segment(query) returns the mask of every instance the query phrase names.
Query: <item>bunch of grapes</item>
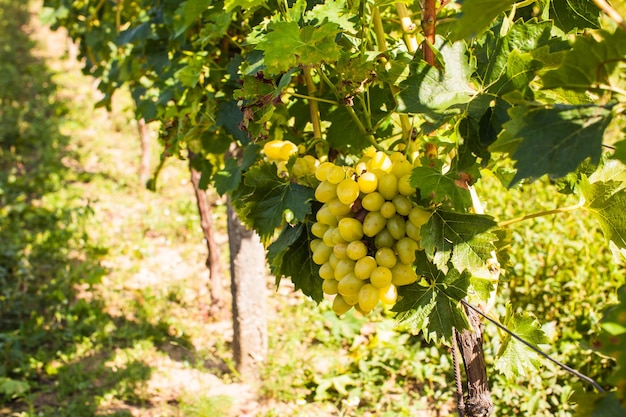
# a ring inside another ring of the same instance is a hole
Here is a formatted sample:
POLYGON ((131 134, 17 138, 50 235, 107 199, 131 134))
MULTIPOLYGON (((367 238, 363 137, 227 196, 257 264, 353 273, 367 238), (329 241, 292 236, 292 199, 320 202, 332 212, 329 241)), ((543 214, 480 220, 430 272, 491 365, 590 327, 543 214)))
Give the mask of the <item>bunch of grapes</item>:
POLYGON ((413 266, 416 256, 416 251, 420 249, 420 227, 428 221, 431 212, 419 206, 408 197, 415 195, 416 189, 410 185, 409 178, 413 166, 402 153, 369 152, 354 167, 340 166, 330 162, 323 162, 315 168, 315 177, 320 181, 315 193, 316 199, 323 204, 316 215, 316 221, 310 229, 315 238, 310 243, 313 261, 320 266, 319 274, 323 280, 323 292, 334 297, 332 309, 340 316, 353 307, 366 315, 380 302, 389 305, 395 304, 398 296, 397 287, 414 283, 418 278, 413 266))

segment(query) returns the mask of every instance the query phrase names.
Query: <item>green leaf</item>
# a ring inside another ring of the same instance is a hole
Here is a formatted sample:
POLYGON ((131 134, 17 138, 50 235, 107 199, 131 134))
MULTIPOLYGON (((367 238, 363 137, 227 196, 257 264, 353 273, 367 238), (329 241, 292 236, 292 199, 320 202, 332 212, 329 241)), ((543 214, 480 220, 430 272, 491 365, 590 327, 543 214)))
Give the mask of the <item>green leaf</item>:
POLYGON ((322 63, 331 63, 339 59, 341 50, 335 39, 339 31, 339 27, 336 23, 328 22, 323 23, 318 26, 306 26, 302 28, 295 22, 277 22, 270 26, 272 30, 257 44, 256 49, 264 51, 264 62, 268 73, 277 74, 298 66, 318 65, 322 63))
POLYGON ((174 37, 178 37, 180 35, 195 21, 200 18, 203 12, 208 9, 212 2, 212 0, 188 0, 181 3, 176 11, 179 18, 174 25, 175 32, 174 37))
POLYGON ((501 97, 508 93, 517 92, 524 98, 528 100, 533 100, 533 93, 531 87, 531 82, 535 77, 538 70, 542 68, 542 63, 538 61, 529 53, 523 53, 513 49, 508 55, 505 71, 501 74, 497 81, 487 87, 487 91, 501 97))
POLYGON ((611 181, 599 181, 591 183, 587 178, 583 177, 580 184, 580 191, 585 200, 583 207, 595 217, 599 222, 603 233, 606 239, 614 243, 618 248, 622 249, 626 248, 626 214, 626 190, 623 182, 611 181))
POLYGON ((251 167, 245 176, 244 183, 253 192, 244 198, 244 205, 247 215, 247 223, 257 231, 262 240, 266 241, 273 236, 276 228, 280 227, 283 223, 285 212, 289 211, 293 216, 293 223, 304 221, 306 215, 311 213, 311 206, 310 202, 314 197, 315 190, 286 180, 277 176, 276 165, 267 163, 251 167))
POLYGON ((413 169, 410 180, 411 185, 419 189, 421 198, 430 200, 434 202, 459 211, 463 211, 467 208, 471 206, 471 198, 468 190, 457 184, 458 176, 456 173, 442 174, 440 170, 422 166, 413 169))
POLYGON ((582 392, 578 391, 573 394, 572 400, 577 403, 575 417, 626 417, 626 409, 623 402, 620 402, 616 392, 607 392, 603 393, 591 392, 582 392))
MULTIPOLYGON (((531 349, 506 333, 503 337, 495 365, 496 369, 509 379, 519 376, 525 376, 528 371, 538 369, 541 364, 540 356, 531 349)), ((527 313, 522 314, 513 312, 511 305, 507 303, 507 308, 506 315, 502 324, 508 329, 515 334, 526 341, 535 346, 548 343, 548 339, 537 320, 527 313)))
POLYGON ((306 20, 313 24, 328 22, 336 23, 342 30, 353 32, 356 25, 350 20, 355 16, 348 12, 348 8, 345 0, 327 0, 320 4, 316 4, 313 9, 306 13, 306 20))
POLYGON ((558 68, 547 72, 541 77, 545 88, 563 88, 577 90, 588 90, 598 88, 599 84, 610 85, 620 85, 623 73, 620 64, 626 54, 626 32, 619 30, 612 34, 605 31, 591 31, 585 36, 577 36, 570 51, 565 55, 565 59, 558 68))
POLYGON ((230 158, 225 161, 225 167, 215 174, 215 183, 216 191, 221 195, 235 190, 241 182, 243 172, 249 168, 257 159, 259 147, 258 145, 251 144, 244 147, 243 158, 240 163, 236 158, 230 158))
POLYGON ((535 108, 524 106, 513 107, 509 112, 511 120, 504 124, 505 129, 498 140, 490 147, 490 151, 508 152, 516 162, 517 173, 513 179, 513 184, 525 178, 533 180, 545 174, 557 178, 575 170, 578 165, 587 158, 591 158, 592 163, 597 164, 600 158, 603 134, 611 119, 611 108, 599 106, 582 106, 556 105, 552 107, 539 107, 535 108))
POLYGON ((498 239, 491 231, 497 228, 497 224, 491 216, 483 215, 458 213, 441 210, 436 210, 428 221, 421 229, 422 244, 426 254, 440 270, 447 271, 449 262, 459 271, 476 271, 481 269, 485 266, 485 262, 491 257, 491 252, 496 248, 493 242, 498 239))
POLYGON ((615 151, 611 157, 620 161, 624 164, 626 164, 626 140, 623 140, 618 142, 614 145, 615 147, 615 151))
POLYGON ((424 284, 419 282, 399 288, 399 293, 402 297, 392 309, 398 313, 396 318, 400 326, 415 332, 423 332, 425 340, 447 341, 451 340, 454 328, 461 330, 469 327, 465 311, 459 301, 466 296, 471 274, 467 271, 461 273, 455 269, 451 269, 445 274, 432 265, 423 252, 418 252, 418 259, 416 263, 423 266, 418 269, 418 274, 426 276, 428 283, 424 284))
POLYGON ((9 398, 16 398, 21 396, 28 392, 30 388, 29 384, 26 382, 13 379, 5 377, 0 377, 0 394, 9 398))
POLYGON ((355 123, 345 122, 350 119, 350 116, 345 108, 340 106, 329 113, 325 119, 331 123, 330 127, 326 130, 326 139, 331 148, 348 151, 359 151, 369 146, 370 144, 366 137, 361 132, 355 123))
POLYGON ((306 295, 319 303, 323 298, 322 285, 323 281, 319 276, 318 272, 319 268, 312 260, 312 254, 309 248, 309 243, 308 230, 305 223, 300 223, 294 226, 286 226, 282 231, 278 237, 268 248, 267 256, 272 274, 276 277, 276 285, 279 284, 281 277, 289 277, 294 284, 296 290, 301 290, 306 295))
POLYGON ((505 11, 510 9, 515 0, 463 0, 462 3, 460 17, 453 28, 452 33, 452 39, 457 40, 464 39, 475 36, 481 33, 491 25, 493 20, 499 15, 505 11))
POLYGON ((556 26, 565 32, 569 32, 576 28, 580 30, 590 28, 600 28, 599 20, 600 14, 600 9, 590 0, 550 0, 549 17, 554 20, 556 26))
POLYGON ((239 7, 247 12, 251 11, 266 4, 268 0, 224 0, 224 10, 227 12, 232 12, 235 8, 239 7))
POLYGON ((460 107, 470 101, 475 92, 470 83, 470 76, 473 71, 466 53, 466 47, 464 42, 451 43, 438 36, 435 46, 443 56, 445 68, 438 68, 430 65, 418 58, 412 63, 410 75, 400 83, 401 92, 396 96, 398 103, 397 110, 402 113, 411 113, 428 115, 433 119, 441 114, 458 113, 460 107))

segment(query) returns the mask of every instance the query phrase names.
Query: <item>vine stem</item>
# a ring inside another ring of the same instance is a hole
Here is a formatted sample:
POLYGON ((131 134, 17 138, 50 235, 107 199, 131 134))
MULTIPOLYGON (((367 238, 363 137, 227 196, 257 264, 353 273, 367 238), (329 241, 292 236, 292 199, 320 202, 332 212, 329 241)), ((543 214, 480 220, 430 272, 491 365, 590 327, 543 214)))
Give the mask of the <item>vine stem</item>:
POLYGON ((599 393, 605 393, 606 391, 595 381, 591 378, 551 357, 551 356, 529 342, 517 335, 500 323, 481 311, 480 309, 470 304, 466 300, 462 299, 459 301, 467 308, 472 310, 486 319, 500 329, 538 354, 548 360, 580 379, 585 381, 592 385, 599 393))
POLYGON ((579 209, 583 206, 580 203, 575 205, 554 209, 541 211, 529 214, 512 219, 503 221, 498 223, 498 226, 503 227, 526 220, 534 218, 546 216, 559 213, 563 213, 579 209))
POLYGON ((431 46, 435 44, 436 26, 436 13, 435 0, 424 0, 424 4, 422 12, 422 28, 427 42, 424 42, 422 47, 423 51, 424 60, 433 66, 435 62, 435 54, 431 46))
POLYGON ((301 94, 293 92, 289 92, 288 95, 291 96, 295 97, 309 100, 314 101, 321 102, 333 105, 338 105, 340 104, 336 101, 320 98, 308 95, 301 94))
POLYGON ((414 34, 417 27, 412 21, 410 14, 406 4, 402 3, 396 3, 396 8, 399 16, 401 20, 401 24, 407 46, 409 52, 413 53, 418 50, 418 45, 417 40, 414 34))
POLYGON ((609 4, 604 0, 593 0, 597 7, 617 23, 621 29, 626 31, 626 23, 623 17, 609 4))
MULTIPOLYGON (((309 100, 310 117, 313 129, 313 135, 314 139, 319 139, 322 137, 320 116, 319 112, 318 101, 314 100, 309 100)), ((316 87, 312 77, 310 68, 304 68, 303 71, 307 88, 308 94, 313 95, 316 91, 316 87)))

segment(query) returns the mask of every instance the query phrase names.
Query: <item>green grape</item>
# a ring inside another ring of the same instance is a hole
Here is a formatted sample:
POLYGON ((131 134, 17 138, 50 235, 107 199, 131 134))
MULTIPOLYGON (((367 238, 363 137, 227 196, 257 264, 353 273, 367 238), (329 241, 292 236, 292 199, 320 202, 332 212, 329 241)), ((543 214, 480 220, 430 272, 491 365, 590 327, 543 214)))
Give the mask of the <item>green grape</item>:
POLYGON ((364 285, 364 281, 359 279, 352 273, 348 273, 339 280, 338 289, 338 293, 344 296, 351 296, 358 295, 360 288, 364 285))
POLYGON ((351 242, 356 240, 360 240, 363 236, 362 223, 358 220, 354 218, 341 218, 338 224, 339 232, 342 238, 347 242, 351 242))
POLYGON ((338 280, 342 279, 345 276, 350 273, 353 273, 355 264, 355 261, 348 259, 340 259, 336 266, 334 273, 334 278, 338 280))
POLYGON ((411 238, 417 242, 421 240, 420 227, 416 226, 410 221, 406 222, 405 223, 405 230, 406 236, 410 237, 411 238))
POLYGON ((379 211, 382 216, 386 219, 390 219, 396 215, 396 208, 394 204, 390 201, 385 201, 382 205, 379 211))
POLYGON ((319 271, 319 275, 322 279, 326 280, 330 279, 334 279, 334 269, 329 262, 329 260, 321 265, 319 271))
POLYGON ((338 224, 338 218, 330 213, 328 205, 324 204, 318 211, 316 214, 316 220, 321 223, 325 224, 332 227, 336 227, 338 224))
POLYGON ((317 265, 321 265, 327 261, 330 255, 334 249, 326 245, 322 242, 316 246, 313 252, 312 258, 313 262, 317 264, 317 265))
POLYGON ((319 202, 326 203, 332 200, 337 197, 337 191, 338 185, 334 184, 327 181, 322 181, 317 187, 315 191, 315 197, 319 202))
POLYGON ((378 183, 378 179, 376 175, 372 172, 364 172, 357 178, 357 183, 361 193, 368 194, 376 191, 378 183))
POLYGON ((361 309, 366 314, 374 308, 378 303, 380 299, 379 290, 371 284, 364 284, 360 289, 358 295, 358 304, 361 309))
POLYGON ((423 208, 419 206, 414 206, 409 214, 409 219, 415 226, 420 227, 428 222, 428 221, 432 215, 432 212, 423 208))
POLYGON ((327 279, 323 281, 322 285, 322 289, 325 294, 333 295, 338 293, 338 281, 334 279, 327 279))
POLYGON ((417 274, 413 269, 411 265, 401 263, 397 263, 394 267, 391 268, 392 276, 392 282, 396 287, 411 284, 417 281, 417 274))
POLYGON ((356 261, 366 256, 368 251, 367 247, 364 242, 359 240, 360 241, 353 241, 348 244, 347 249, 347 256, 351 259, 356 261))
POLYGON ((294 177, 299 178, 305 177, 309 175, 310 175, 311 172, 309 163, 304 159, 302 158, 296 158, 296 159, 292 168, 292 172, 294 177))
POLYGON ((368 213, 367 213, 363 221, 362 231, 365 236, 372 237, 376 236, 379 233, 385 228, 387 220, 377 211, 373 211, 368 213))
POLYGON ((405 236, 405 229, 406 231, 405 223, 405 219, 401 216, 396 214, 395 216, 387 220, 387 228, 395 240, 398 240, 405 236))
POLYGON ((358 198, 360 190, 358 185, 353 179, 347 178, 340 182, 337 186, 336 190, 336 194, 338 198, 342 203, 347 205, 351 204, 358 198))
POLYGON ((406 175, 402 176, 398 181, 398 192, 402 195, 407 196, 414 195, 416 192, 416 188, 410 185, 410 175, 406 175))
POLYGON ((333 253, 331 253, 327 262, 331 266, 333 270, 335 269, 339 261, 339 258, 335 255, 334 250, 336 248, 333 248, 333 253))
POLYGON ((348 304, 340 294, 337 294, 333 300, 332 309, 339 316, 344 314, 352 308, 352 305, 348 304))
POLYGON ((323 243, 322 239, 313 239, 309 244, 309 246, 312 252, 314 252, 319 244, 323 243))
POLYGON ((343 243, 336 243, 333 247, 333 253, 336 257, 336 258, 340 260, 344 259, 348 259, 347 252, 347 245, 349 245, 345 242, 341 242, 343 243))
MULTIPOLYGON (((374 257, 370 256, 364 256, 356 261, 354 268, 354 273, 357 278, 364 280, 369 278, 374 270, 377 266, 377 263, 374 257)), ((390 283, 391 281, 391 273, 390 275, 390 283)))
POLYGON ((378 192, 387 200, 392 200, 398 192, 398 181, 396 176, 390 173, 384 173, 379 179, 378 188, 378 192))
POLYGON ((410 212, 413 207, 413 203, 405 196, 401 194, 397 194, 392 200, 394 206, 397 213, 403 216, 408 216, 410 212))
POLYGON ((375 211, 379 211, 381 207, 385 201, 384 197, 378 192, 373 192, 366 195, 362 198, 361 203, 362 207, 367 210, 371 212, 375 211))
POLYGON ((318 238, 322 238, 324 234, 329 228, 329 226, 325 224, 318 222, 316 222, 312 224, 311 228, 311 232, 314 236, 318 238))
POLYGON ((334 166, 335 166, 333 163, 329 162, 322 162, 317 168, 315 172, 315 177, 320 181, 325 182, 328 171, 334 166))
POLYGON ((390 285, 392 281, 392 273, 390 269, 386 267, 381 266, 377 266, 371 273, 370 277, 370 281, 372 285, 378 288, 384 288, 390 285))
POLYGON ((381 248, 386 247, 390 248, 394 246, 395 240, 387 228, 386 227, 374 237, 374 241, 376 248, 381 248))
POLYGON ((387 172, 391 169, 393 163, 389 157, 383 151, 378 151, 367 163, 367 171, 381 170, 387 172))
POLYGON ((395 285, 391 284, 387 287, 379 289, 379 295, 381 302, 388 305, 392 305, 396 303, 398 297, 397 288, 395 285))
POLYGON ((333 184, 338 184, 343 180, 345 179, 346 173, 343 167, 335 165, 333 167, 329 168, 329 169, 326 176, 326 181, 327 181, 333 184))
POLYGON ((397 262, 397 258, 392 248, 388 247, 383 247, 378 249, 375 254, 375 258, 379 266, 383 266, 391 269, 391 268, 395 266, 397 262))
POLYGON ((332 227, 329 227, 322 237, 323 243, 330 247, 334 247, 335 243, 332 238, 333 234, 333 232, 336 228, 332 227))
POLYGON ((347 243, 341 236, 340 232, 337 226, 333 230, 332 235, 332 239, 335 245, 343 243, 347 243))
POLYGON ((414 166, 407 160, 406 160, 403 155, 403 159, 396 161, 393 165, 391 169, 391 173, 399 179, 404 176, 410 174, 414 166))
POLYGON ((406 264, 412 264, 416 259, 416 253, 415 253, 418 249, 418 245, 416 241, 409 237, 402 237, 396 244, 396 251, 399 259, 401 263, 406 264))
POLYGON ((334 199, 328 202, 328 207, 330 212, 334 215, 339 218, 347 216, 351 213, 351 207, 341 202, 338 198, 334 198, 334 199))
POLYGON ((341 297, 343 297, 345 302, 350 305, 352 306, 356 306, 358 303, 358 293, 354 295, 345 295, 341 297))

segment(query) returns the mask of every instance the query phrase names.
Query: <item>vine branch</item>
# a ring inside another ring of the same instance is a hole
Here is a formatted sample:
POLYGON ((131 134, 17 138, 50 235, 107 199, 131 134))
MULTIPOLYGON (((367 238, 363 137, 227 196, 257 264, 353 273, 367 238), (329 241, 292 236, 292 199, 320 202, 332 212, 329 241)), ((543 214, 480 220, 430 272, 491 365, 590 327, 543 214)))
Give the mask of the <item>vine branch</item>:
POLYGON ((503 221, 498 223, 498 227, 505 227, 515 223, 534 218, 546 216, 553 214, 569 212, 570 211, 574 211, 581 208, 582 206, 580 203, 575 205, 554 209, 541 211, 525 215, 512 219, 503 221))
POLYGON ((481 311, 476 307, 470 304, 462 298, 460 301, 465 307, 470 309, 482 316, 501 330, 508 334, 516 340, 522 343, 544 358, 547 359, 566 371, 590 384, 600 393, 606 392, 600 385, 591 378, 551 357, 551 356, 529 342, 517 335, 500 323, 481 311))
POLYGON ((604 0, 593 0, 593 1, 599 9, 616 22, 621 29, 626 31, 626 23, 621 15, 609 4, 604 0))

